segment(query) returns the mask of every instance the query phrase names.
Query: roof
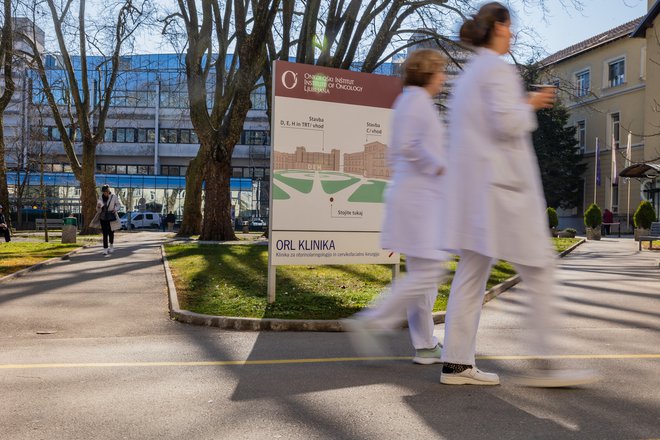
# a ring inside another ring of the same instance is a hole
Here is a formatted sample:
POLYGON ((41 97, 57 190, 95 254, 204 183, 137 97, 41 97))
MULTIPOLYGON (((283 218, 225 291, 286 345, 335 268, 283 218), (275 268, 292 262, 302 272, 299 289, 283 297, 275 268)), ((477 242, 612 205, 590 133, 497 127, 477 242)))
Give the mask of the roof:
POLYGON ((634 164, 622 170, 619 174, 620 177, 637 178, 652 178, 660 176, 660 164, 644 163, 634 164))
MULTIPOLYGON (((640 17, 626 23, 571 46, 561 50, 541 60, 540 64, 544 66, 550 65, 592 49, 610 42, 630 35, 645 17, 640 17)), ((660 1, 656 0, 656 7, 660 1)))
POLYGON ((635 38, 645 38, 647 29, 652 26, 654 21, 660 12, 660 0, 656 0, 655 4, 650 8, 648 13, 634 30, 630 36, 630 37, 635 38))

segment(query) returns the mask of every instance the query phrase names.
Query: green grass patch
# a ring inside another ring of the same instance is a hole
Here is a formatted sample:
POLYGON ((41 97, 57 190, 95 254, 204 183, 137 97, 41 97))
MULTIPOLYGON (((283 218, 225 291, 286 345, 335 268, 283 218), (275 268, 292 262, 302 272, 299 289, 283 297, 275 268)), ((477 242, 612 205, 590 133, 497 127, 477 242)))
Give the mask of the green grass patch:
POLYGON ((272 191, 272 195, 273 199, 278 200, 285 200, 290 199, 290 195, 285 191, 275 184, 273 184, 272 191))
POLYGON ((64 255, 72 250, 81 246, 81 244, 62 244, 58 242, 13 242, 0 244, 0 276, 4 276, 16 272, 48 259, 64 255))
MULTIPOLYGON (((266 299, 267 281, 267 247, 247 245, 214 245, 178 244, 164 246, 176 285, 181 308, 195 312, 213 315, 264 318, 301 319, 336 319, 350 316, 369 304, 391 280, 391 267, 383 265, 299 266, 281 266, 277 268, 277 302, 269 306, 266 299)), ((488 288, 500 283, 516 273, 507 262, 500 262, 494 266, 488 281, 488 288)), ((439 289, 439 295, 434 307, 435 311, 445 310, 451 282, 456 266, 457 258, 449 262, 449 277, 439 289)), ((554 239, 559 250, 567 249, 579 239, 554 239)), ((405 258, 401 259, 401 269, 405 272, 405 258)))
POLYGON ((387 182, 376 180, 369 180, 368 182, 362 185, 349 197, 348 201, 351 202, 378 203, 383 203, 384 193, 387 182))
POLYGON ((350 176, 346 175, 347 179, 343 180, 322 180, 321 183, 323 189, 326 194, 333 194, 351 186, 360 181, 360 179, 350 176))
MULTIPOLYGON (((283 175, 282 172, 276 172, 273 177, 277 180, 282 182, 287 185, 297 190, 302 193, 307 194, 311 192, 313 185, 313 177, 300 178, 296 178, 283 175)), ((292 173, 289 171, 283 171, 290 175, 292 173)))

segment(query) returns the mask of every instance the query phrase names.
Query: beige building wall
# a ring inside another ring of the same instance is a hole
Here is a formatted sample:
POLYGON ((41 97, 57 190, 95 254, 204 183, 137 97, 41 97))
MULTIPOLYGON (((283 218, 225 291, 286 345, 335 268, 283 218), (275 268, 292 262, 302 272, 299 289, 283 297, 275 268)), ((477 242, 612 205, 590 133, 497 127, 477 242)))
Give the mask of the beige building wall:
MULTIPOLYGON (((637 162, 648 159, 649 144, 648 139, 641 135, 645 132, 645 118, 649 105, 642 104, 650 98, 647 55, 647 41, 628 37, 630 30, 603 45, 584 49, 569 57, 553 62, 546 71, 546 81, 560 83, 559 97, 570 113, 569 124, 575 126, 584 122, 584 160, 587 165, 583 185, 583 206, 577 208, 572 214, 581 216, 587 206, 594 201, 603 209, 612 207, 616 215, 624 222, 628 212, 628 185, 630 185, 630 218, 641 200, 640 183, 633 179, 629 183, 620 178, 618 188, 612 189, 612 135, 616 130, 613 116, 619 114, 619 136, 616 154, 618 174, 625 166, 625 160, 628 132, 632 132, 632 161, 637 162), (625 67, 623 83, 612 85, 609 81, 609 65, 622 59, 625 67), (578 96, 578 74, 589 71, 590 83, 588 93, 584 96, 578 96), (595 185, 595 163, 596 137, 600 146, 600 185, 595 185)), ((653 87, 655 96, 660 96, 660 74, 653 87)))
MULTIPOLYGON (((645 43, 647 55, 646 72, 646 80, 647 88, 643 107, 645 115, 644 124, 645 133, 648 135, 645 140, 646 145, 644 159, 648 161, 655 159, 660 158, 660 14, 654 19, 653 26, 646 29, 646 39, 637 39, 645 43)), ((649 9, 652 5, 653 1, 649 1, 649 9)))

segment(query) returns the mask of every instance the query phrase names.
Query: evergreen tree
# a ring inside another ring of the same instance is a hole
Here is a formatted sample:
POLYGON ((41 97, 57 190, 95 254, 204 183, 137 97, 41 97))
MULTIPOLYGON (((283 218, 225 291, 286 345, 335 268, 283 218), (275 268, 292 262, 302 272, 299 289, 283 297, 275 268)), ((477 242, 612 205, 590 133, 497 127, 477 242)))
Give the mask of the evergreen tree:
MULTIPOLYGON (((537 114, 538 122, 538 128, 533 134, 533 142, 539 164, 546 202, 549 207, 569 209, 578 206, 581 202, 581 179, 587 167, 577 146, 576 127, 567 125, 569 117, 568 111, 559 100, 553 108, 540 110, 537 114)), ((522 67, 522 74, 526 84, 540 83, 541 74, 536 64, 529 64, 522 67)))
POLYGON ((569 114, 566 108, 559 103, 552 108, 538 111, 538 128, 533 134, 533 141, 539 163, 545 198, 548 206, 555 208, 572 208, 581 203, 580 196, 581 179, 586 169, 582 155, 577 147, 576 132, 576 127, 567 125, 569 114))

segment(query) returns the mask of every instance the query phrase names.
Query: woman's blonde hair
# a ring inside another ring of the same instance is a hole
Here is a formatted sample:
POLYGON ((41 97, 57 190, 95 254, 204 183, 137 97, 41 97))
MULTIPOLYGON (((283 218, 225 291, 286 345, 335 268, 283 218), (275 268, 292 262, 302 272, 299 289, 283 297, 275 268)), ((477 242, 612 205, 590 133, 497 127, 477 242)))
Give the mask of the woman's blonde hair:
POLYGON ((404 86, 414 86, 425 87, 429 82, 431 78, 435 73, 444 71, 448 59, 439 51, 434 49, 418 49, 409 54, 402 67, 402 75, 404 86))

